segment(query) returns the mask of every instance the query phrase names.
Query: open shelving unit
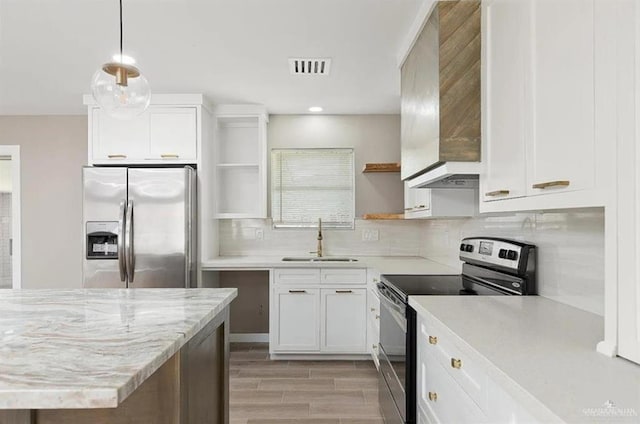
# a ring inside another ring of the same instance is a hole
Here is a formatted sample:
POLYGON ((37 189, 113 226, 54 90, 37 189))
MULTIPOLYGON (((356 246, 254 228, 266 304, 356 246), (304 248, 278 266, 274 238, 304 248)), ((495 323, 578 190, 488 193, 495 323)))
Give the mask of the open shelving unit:
POLYGON ((214 219, 247 218, 267 218, 266 201, 267 196, 266 179, 267 166, 266 137, 266 126, 269 119, 263 106, 221 105, 216 110, 216 118, 217 132, 215 146, 215 171, 214 178, 216 189, 216 197, 214 219))

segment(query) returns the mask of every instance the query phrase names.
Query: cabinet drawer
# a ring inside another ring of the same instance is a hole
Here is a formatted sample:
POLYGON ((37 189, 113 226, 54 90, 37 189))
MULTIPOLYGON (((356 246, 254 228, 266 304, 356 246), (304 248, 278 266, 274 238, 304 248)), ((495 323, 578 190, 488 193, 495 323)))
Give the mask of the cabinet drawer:
POLYGON ((366 284, 366 269, 321 269, 320 274, 321 284, 346 284, 353 285, 366 284))
POLYGON ((486 410, 487 404, 487 395, 486 391, 487 377, 483 369, 457 348, 451 341, 434 330, 428 321, 421 317, 418 322, 419 328, 418 343, 459 385, 483 410, 486 410))
POLYGON ((277 284, 293 284, 297 285, 306 284, 319 284, 320 280, 320 269, 316 268, 288 268, 284 269, 274 269, 274 282, 277 284))
POLYGON ((440 364, 438 358, 427 351, 423 350, 419 354, 418 375, 418 409, 421 409, 436 422, 449 423, 484 423, 488 422, 486 415, 474 401, 448 373, 440 364))

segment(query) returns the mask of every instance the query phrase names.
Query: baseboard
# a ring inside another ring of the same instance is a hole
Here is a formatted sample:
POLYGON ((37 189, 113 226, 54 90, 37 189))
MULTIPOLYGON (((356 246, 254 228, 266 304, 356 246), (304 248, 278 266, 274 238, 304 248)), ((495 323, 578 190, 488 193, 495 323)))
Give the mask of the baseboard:
POLYGON ((264 343, 269 343, 269 333, 231 333, 229 338, 230 342, 237 343, 253 343, 257 342, 264 343))

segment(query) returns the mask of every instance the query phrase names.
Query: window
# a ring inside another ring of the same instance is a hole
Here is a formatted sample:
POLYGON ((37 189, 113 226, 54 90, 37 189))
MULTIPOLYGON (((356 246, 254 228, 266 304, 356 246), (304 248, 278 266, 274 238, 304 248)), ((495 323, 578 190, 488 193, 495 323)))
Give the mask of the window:
POLYGON ((354 228, 355 201, 354 178, 354 149, 273 149, 271 153, 271 199, 273 223, 275 228, 316 227, 318 218, 322 218, 323 228, 354 228))

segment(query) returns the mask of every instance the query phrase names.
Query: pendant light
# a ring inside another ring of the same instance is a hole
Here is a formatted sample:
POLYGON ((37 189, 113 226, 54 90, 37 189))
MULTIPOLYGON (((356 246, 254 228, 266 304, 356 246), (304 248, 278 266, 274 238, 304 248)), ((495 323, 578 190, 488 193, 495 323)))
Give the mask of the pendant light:
POLYGON ((119 0, 120 21, 120 56, 114 56, 114 61, 105 64, 94 74, 91 85, 92 94, 95 100, 106 113, 115 118, 122 119, 131 119, 144 112, 150 104, 151 94, 148 82, 137 67, 133 66, 132 60, 123 55, 123 33, 122 0, 119 0))

